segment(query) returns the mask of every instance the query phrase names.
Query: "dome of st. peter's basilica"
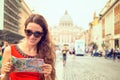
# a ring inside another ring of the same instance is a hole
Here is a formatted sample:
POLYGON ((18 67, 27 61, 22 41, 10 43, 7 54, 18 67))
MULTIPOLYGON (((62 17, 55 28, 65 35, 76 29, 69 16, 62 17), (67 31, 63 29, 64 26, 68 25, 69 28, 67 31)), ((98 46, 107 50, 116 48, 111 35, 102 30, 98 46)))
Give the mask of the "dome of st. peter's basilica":
POLYGON ((82 30, 83 29, 79 26, 74 25, 73 21, 71 17, 68 13, 69 12, 65 11, 65 14, 61 17, 59 21, 60 21, 58 25, 51 28, 52 37, 54 40, 56 45, 60 45, 60 46, 64 44, 67 44, 71 47, 73 47, 74 43, 75 40, 78 39, 82 30))

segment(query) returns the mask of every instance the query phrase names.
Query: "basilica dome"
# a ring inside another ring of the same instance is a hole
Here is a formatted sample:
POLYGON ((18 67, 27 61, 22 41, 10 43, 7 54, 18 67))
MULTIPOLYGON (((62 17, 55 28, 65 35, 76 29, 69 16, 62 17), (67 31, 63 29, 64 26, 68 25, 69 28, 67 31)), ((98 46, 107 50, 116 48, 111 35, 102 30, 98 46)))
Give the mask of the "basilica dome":
POLYGON ((68 13, 69 12, 65 11, 65 14, 61 17, 59 25, 73 25, 73 21, 71 17, 68 13))

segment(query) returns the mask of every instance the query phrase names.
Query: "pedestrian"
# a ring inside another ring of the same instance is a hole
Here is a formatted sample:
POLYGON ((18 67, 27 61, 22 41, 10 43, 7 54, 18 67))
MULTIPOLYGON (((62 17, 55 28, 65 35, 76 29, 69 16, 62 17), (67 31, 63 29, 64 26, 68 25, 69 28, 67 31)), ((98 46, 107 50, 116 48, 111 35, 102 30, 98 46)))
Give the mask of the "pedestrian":
POLYGON ((111 48, 108 55, 109 58, 112 58, 114 53, 114 49, 112 48, 111 48))
POLYGON ((109 50, 107 47, 105 50, 105 56, 104 56, 106 60, 108 58, 109 50))
POLYGON ((20 42, 16 44, 11 45, 5 49, 3 56, 1 72, 2 76, 1 80, 55 80, 55 54, 54 45, 52 41, 50 36, 48 27, 47 23, 45 19, 42 15, 38 14, 31 14, 27 19, 25 23, 25 28, 24 30, 25 34, 25 38, 20 42), (19 58, 35 58, 42 59, 44 60, 44 64, 41 66, 40 67, 42 68, 42 72, 41 73, 37 72, 15 72, 14 69, 14 65, 10 62, 11 56, 13 56, 19 58))
POLYGON ((2 45, 0 43, 0 56, 2 56, 2 45))
POLYGON ((75 59, 76 54, 75 53, 75 49, 74 47, 72 52, 73 56, 73 59, 75 59))
POLYGON ((3 54, 6 47, 9 46, 9 43, 6 39, 3 44, 2 50, 2 54, 3 54))
MULTIPOLYGON (((2 59, 2 45, 0 45, 0 63, 2 59)), ((2 67, 0 66, 0 67, 2 67)), ((1 65, 1 64, 0 64, 1 65)))
POLYGON ((112 55, 113 59, 113 61, 115 61, 117 57, 118 51, 119 50, 115 49, 112 55))
MULTIPOLYGON (((0 43, 0 70, 1 72, 1 67, 2 55, 2 45, 0 43)), ((1 73, 0 72, 0 74, 1 74, 1 73)))
POLYGON ((67 54, 68 50, 66 46, 65 45, 62 51, 63 59, 63 66, 67 65, 66 64, 66 62, 67 54))
POLYGON ((118 48, 117 60, 119 63, 120 61, 120 49, 118 48))

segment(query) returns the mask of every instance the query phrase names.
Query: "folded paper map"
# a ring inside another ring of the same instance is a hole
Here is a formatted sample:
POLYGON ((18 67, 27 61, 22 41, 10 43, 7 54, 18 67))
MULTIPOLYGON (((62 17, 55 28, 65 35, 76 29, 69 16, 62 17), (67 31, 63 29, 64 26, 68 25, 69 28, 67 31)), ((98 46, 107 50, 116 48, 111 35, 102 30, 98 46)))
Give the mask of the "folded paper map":
POLYGON ((41 72, 41 66, 43 63, 44 62, 43 59, 33 58, 17 58, 13 56, 11 58, 11 62, 12 62, 15 68, 15 71, 18 72, 41 72))

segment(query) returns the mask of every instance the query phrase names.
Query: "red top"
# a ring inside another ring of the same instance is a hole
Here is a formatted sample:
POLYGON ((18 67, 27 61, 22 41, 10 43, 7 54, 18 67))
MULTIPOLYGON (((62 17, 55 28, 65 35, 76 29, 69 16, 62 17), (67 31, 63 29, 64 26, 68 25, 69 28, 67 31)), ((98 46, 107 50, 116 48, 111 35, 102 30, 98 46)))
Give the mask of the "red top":
MULTIPOLYGON (((36 72, 12 72, 10 75, 11 80, 41 80, 40 77, 40 73, 36 72)), ((13 44, 11 47, 11 55, 19 58, 24 58, 19 52, 13 44)))

